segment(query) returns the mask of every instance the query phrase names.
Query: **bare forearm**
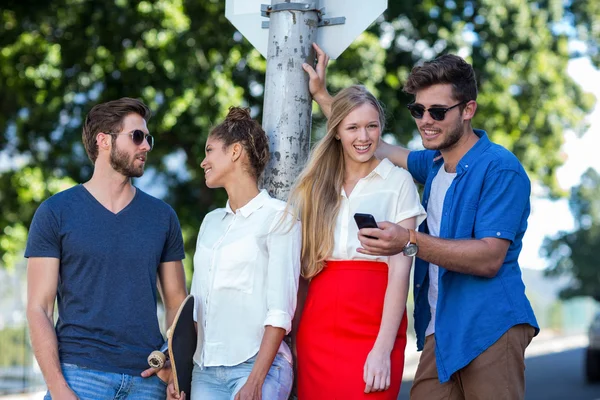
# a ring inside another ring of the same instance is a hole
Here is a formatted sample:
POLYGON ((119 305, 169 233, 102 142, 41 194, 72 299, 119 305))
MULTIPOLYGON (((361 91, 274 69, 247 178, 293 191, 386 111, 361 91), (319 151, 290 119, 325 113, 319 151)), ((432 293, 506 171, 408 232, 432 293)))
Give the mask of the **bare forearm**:
POLYGON ((284 329, 271 326, 266 326, 262 341, 259 350, 257 357, 251 372, 248 378, 248 383, 253 384, 263 384, 269 370, 278 351, 282 341, 286 333, 284 329))
POLYGON ((299 283, 297 297, 297 304, 292 324, 291 336, 294 344, 297 333, 303 310, 308 290, 308 281, 301 276, 299 279, 299 283))
POLYGON ((498 256, 494 248, 484 240, 473 239, 455 240, 438 238, 425 234, 417 233, 417 242, 419 246, 418 257, 422 259, 451 271, 472 275, 484 277, 494 277, 503 263, 503 257, 498 256))
POLYGON ((165 307, 165 316, 167 327, 171 326, 180 307, 187 295, 186 291, 185 286, 180 287, 178 291, 172 291, 164 295, 163 300, 165 307))
POLYGON ((322 112, 327 119, 330 117, 331 113, 331 108, 333 100, 332 96, 326 91, 325 91, 321 93, 316 93, 313 98, 319 105, 321 109, 322 112))
POLYGON ((410 270, 410 264, 405 269, 397 268, 394 270, 390 269, 387 288, 386 288, 382 318, 378 335, 374 347, 378 347, 387 352, 391 352, 393 348, 404 312, 408 293, 408 285, 410 270))
POLYGON ((176 307, 172 306, 174 307, 165 308, 165 316, 166 326, 167 328, 171 327, 172 324, 174 320, 179 307, 176 307))
POLYGON ((377 158, 382 159, 386 158, 391 161, 395 165, 408 170, 407 164, 408 156, 410 152, 409 150, 403 147, 395 145, 390 144, 381 140, 377 149, 376 154, 377 158))
POLYGON ((165 308, 165 315, 167 326, 170 327, 182 302, 186 299, 187 293, 185 274, 182 262, 180 261, 164 262, 159 265, 158 278, 160 292, 165 308))
POLYGON ((37 361, 39 365, 47 385, 51 393, 58 391, 63 387, 68 387, 61 370, 59 357, 57 340, 52 321, 42 309, 27 309, 27 316, 32 346, 37 361))

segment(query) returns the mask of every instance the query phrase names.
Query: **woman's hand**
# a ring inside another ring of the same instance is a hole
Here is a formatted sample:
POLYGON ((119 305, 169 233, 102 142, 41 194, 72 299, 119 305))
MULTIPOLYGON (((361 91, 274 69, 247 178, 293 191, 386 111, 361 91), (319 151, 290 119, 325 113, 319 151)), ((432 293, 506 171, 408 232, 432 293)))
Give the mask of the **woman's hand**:
POLYGON ((315 68, 306 63, 302 64, 303 69, 309 74, 309 90, 312 96, 316 98, 328 94, 326 87, 326 68, 329 61, 329 57, 316 43, 312 43, 317 57, 317 63, 315 68))
POLYGON ((369 354, 364 366, 364 375, 363 377, 366 384, 364 392, 367 393, 387 390, 391 384, 391 369, 390 352, 379 349, 374 347, 369 354))
POLYGON ((313 98, 319 105, 324 115, 328 118, 331 112, 332 98, 328 92, 326 86, 326 68, 329 61, 329 57, 316 43, 312 43, 317 56, 317 63, 315 68, 307 63, 302 64, 302 67, 309 76, 309 90, 313 98))
POLYGON ((255 383, 247 381, 242 387, 235 395, 234 400, 262 400, 262 383, 255 383))

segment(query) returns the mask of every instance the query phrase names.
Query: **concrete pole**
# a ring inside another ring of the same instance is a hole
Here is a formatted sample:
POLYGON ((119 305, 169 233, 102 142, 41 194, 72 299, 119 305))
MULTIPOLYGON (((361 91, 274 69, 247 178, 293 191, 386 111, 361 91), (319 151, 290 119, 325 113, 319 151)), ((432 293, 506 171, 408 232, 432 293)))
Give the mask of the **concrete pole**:
POLYGON ((311 45, 316 39, 318 20, 317 11, 309 3, 318 4, 318 0, 289 0, 284 2, 280 0, 272 0, 271 7, 275 10, 277 4, 285 4, 293 8, 297 5, 301 10, 285 10, 271 11, 269 23, 269 39, 263 111, 263 128, 269 137, 271 158, 262 177, 262 187, 268 190, 273 197, 286 201, 291 187, 305 164, 309 154, 312 113, 312 100, 308 87, 308 76, 302 68, 302 63, 306 62, 312 65, 315 55, 311 45))

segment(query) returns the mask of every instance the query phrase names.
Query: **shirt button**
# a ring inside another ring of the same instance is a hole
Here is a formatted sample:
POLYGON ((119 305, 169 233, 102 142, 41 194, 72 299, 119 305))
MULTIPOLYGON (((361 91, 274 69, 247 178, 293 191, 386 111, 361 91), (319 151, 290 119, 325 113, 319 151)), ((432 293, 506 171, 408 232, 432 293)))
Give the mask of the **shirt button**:
POLYGON ((470 166, 467 164, 466 163, 465 168, 468 168, 470 166))
POLYGON ((416 284, 416 287, 419 288, 422 286, 420 284, 416 284))
POLYGON ((497 232, 496 234, 497 236, 501 236, 501 232, 497 232))

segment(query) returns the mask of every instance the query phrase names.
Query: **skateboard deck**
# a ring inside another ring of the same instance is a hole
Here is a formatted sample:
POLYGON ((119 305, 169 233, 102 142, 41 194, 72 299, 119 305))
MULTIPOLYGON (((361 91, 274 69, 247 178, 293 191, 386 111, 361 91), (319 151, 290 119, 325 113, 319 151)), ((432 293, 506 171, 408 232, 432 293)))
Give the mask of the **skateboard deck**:
POLYGON ((197 335, 193 317, 194 305, 194 299, 193 295, 188 295, 181 305, 175 317, 171 326, 167 332, 167 341, 160 350, 152 352, 148 358, 148 362, 151 367, 158 368, 163 368, 166 357, 165 354, 167 351, 171 364, 175 389, 177 393, 184 392, 189 399, 190 394, 193 363, 193 357, 196 350, 197 339, 197 335))

